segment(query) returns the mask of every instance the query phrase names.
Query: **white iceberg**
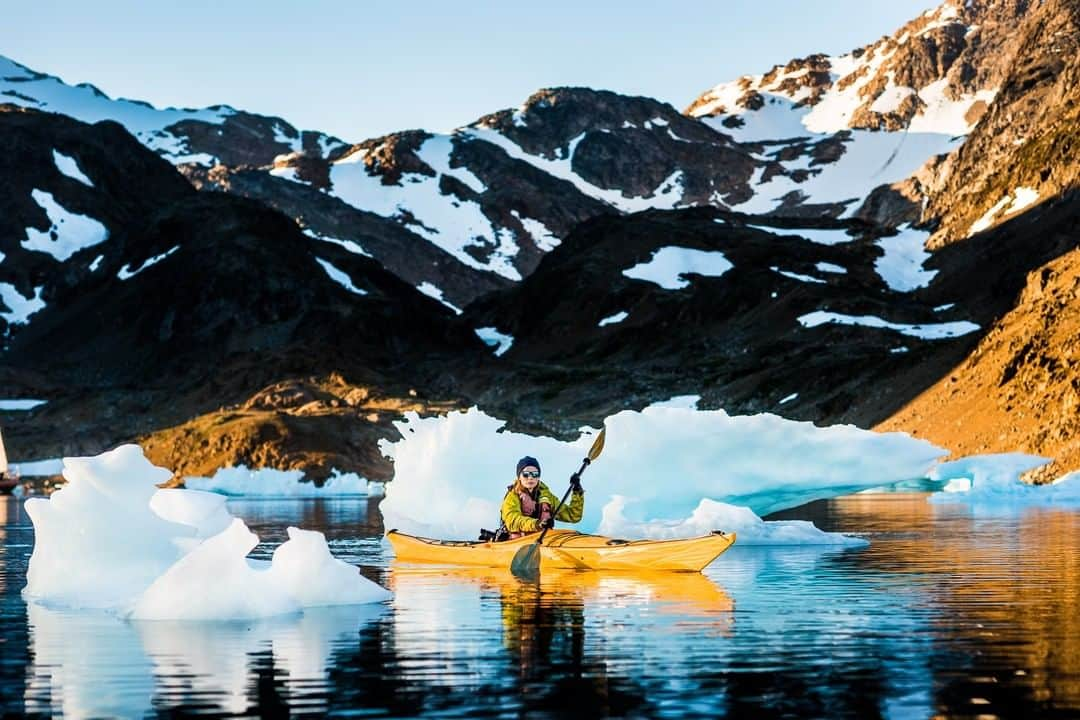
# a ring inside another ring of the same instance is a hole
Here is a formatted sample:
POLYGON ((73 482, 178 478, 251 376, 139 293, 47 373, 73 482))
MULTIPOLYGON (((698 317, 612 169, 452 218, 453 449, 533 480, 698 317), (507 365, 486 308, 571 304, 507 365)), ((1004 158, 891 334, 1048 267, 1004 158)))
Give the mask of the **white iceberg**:
POLYGON ((377 602, 388 598, 387 591, 361 576, 357 568, 331 557, 322 534, 289 528, 289 540, 278 548, 271 562, 252 562, 246 557, 259 539, 225 509, 223 497, 190 490, 160 490, 155 486, 171 478, 170 471, 151 465, 137 445, 126 445, 94 457, 65 459, 63 473, 68 483, 49 498, 31 498, 25 505, 35 529, 35 547, 29 563, 24 597, 56 606, 111 609, 135 618, 220 620, 264 617, 295 612, 314 606, 377 602))
POLYGON ((944 488, 928 497, 931 503, 963 503, 983 511, 1011 511, 1034 507, 1080 507, 1080 472, 1069 473, 1048 484, 1036 485, 1021 480, 1022 473, 1050 462, 1048 458, 1020 453, 1005 453, 969 456, 937 466, 930 472, 930 478, 944 484, 944 488))
POLYGON ((765 521, 748 508, 719 502, 705 497, 687 518, 670 521, 656 520, 637 522, 627 519, 625 512, 627 501, 623 496, 616 496, 603 507, 603 517, 596 532, 605 536, 663 538, 689 537, 707 534, 715 529, 736 533, 738 546, 757 545, 835 545, 860 546, 869 544, 865 539, 839 533, 828 533, 817 528, 812 522, 799 520, 765 521))
POLYGON ((304 481, 304 472, 299 470, 280 470, 269 468, 252 470, 243 465, 218 469, 211 477, 188 476, 183 479, 187 489, 205 491, 231 496, 270 498, 284 497, 291 498, 317 498, 333 496, 380 496, 383 484, 371 482, 355 473, 342 473, 334 469, 320 487, 310 481, 304 481))
MULTIPOLYGON (((819 427, 766 414, 734 418, 725 412, 654 406, 640 412, 625 411, 606 419, 606 448, 584 477, 586 497, 584 518, 575 528, 585 532, 610 531, 622 535, 689 535, 702 529, 693 519, 705 500, 745 507, 758 516, 815 500, 921 478, 946 450, 902 433, 877 433, 850 426, 819 427)), ((516 459, 528 454, 539 459, 544 481, 559 496, 565 491, 569 474, 577 469, 592 441, 594 431, 586 431, 573 443, 505 431, 503 422, 476 409, 426 419, 410 413, 398 426, 404 438, 381 448, 395 462, 395 475, 380 506, 386 528, 432 537, 473 539, 481 527, 492 528, 499 523, 499 506, 508 485, 513 482, 516 459)), ((835 538, 803 535, 799 542, 846 542, 835 538)), ((766 525, 754 531, 762 538, 785 536, 766 525)), ((732 518, 712 517, 709 522, 727 522, 732 518)), ((757 526, 747 515, 745 527, 757 526)))

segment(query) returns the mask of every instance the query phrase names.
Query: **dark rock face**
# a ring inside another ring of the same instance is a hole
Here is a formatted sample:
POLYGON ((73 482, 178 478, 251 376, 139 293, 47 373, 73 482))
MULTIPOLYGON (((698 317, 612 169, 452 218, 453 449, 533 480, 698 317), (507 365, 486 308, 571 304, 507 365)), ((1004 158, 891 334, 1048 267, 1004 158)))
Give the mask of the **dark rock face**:
POLYGON ((419 130, 411 130, 367 140, 349 149, 344 155, 351 155, 357 152, 365 152, 364 164, 370 174, 379 177, 383 185, 399 185, 404 174, 411 173, 433 177, 437 173, 419 158, 415 153, 432 134, 419 130))
MULTIPOLYGON (((877 226, 854 221, 767 219, 700 209, 603 218, 584 223, 520 285, 485 297, 468 309, 474 325, 493 326, 515 338, 511 348, 501 360, 503 369, 469 389, 472 396, 534 431, 571 433, 583 423, 595 423, 614 412, 682 394, 702 395, 699 407, 720 407, 732 413, 775 412, 820 423, 851 422, 864 427, 885 421, 956 367, 1017 301, 1029 273, 1075 247, 1075 197, 1040 209, 1037 229, 1019 219, 974 240, 942 249, 927 264, 938 273, 927 287, 903 294, 886 288, 878 274, 877 226), (649 259, 659 248, 671 246, 722 253, 734 266, 718 277, 687 274, 683 288, 671 289, 624 275, 624 271, 649 259), (831 323, 808 327, 798 319, 819 311, 925 327, 952 321, 974 321, 981 329, 950 339, 925 339, 891 329, 831 323), (848 228, 850 242, 824 246, 798 237, 801 228, 848 228), (819 262, 842 267, 846 273, 822 272, 819 262)), ((920 423, 909 422, 889 429, 917 429, 920 423)))
POLYGON ((552 159, 570 157, 573 172, 599 188, 619 191, 627 198, 649 196, 670 174, 681 170, 686 191, 681 199, 684 205, 730 203, 749 196, 747 184, 756 164, 745 149, 711 128, 679 113, 672 107, 649 98, 620 96, 616 93, 579 88, 554 88, 534 93, 518 111, 503 111, 482 118, 474 125, 496 131, 530 154, 552 159), (571 143, 577 142, 571 158, 571 143))
POLYGON ((295 220, 297 225, 318 236, 354 243, 399 277, 414 287, 429 283, 442 289, 449 302, 462 306, 477 295, 509 285, 509 281, 489 273, 481 273, 461 263, 458 259, 391 219, 357 209, 335 197, 303 183, 292 182, 257 170, 228 171, 220 166, 213 171, 189 166, 182 171, 196 187, 208 191, 217 191, 261 201, 295 220))
MULTIPOLYGON (((1052 401, 1073 409, 1068 337, 1075 260, 1054 261, 1076 247, 1080 1, 953 0, 843 60, 813 54, 705 94, 684 114, 653 100, 579 88, 537 91, 520 109, 497 112, 444 136, 411 129, 351 145, 268 118, 222 108, 194 111, 137 140, 112 121, 88 126, 67 118, 10 106, 0 107, 0 282, 46 303, 25 325, 0 322, 5 344, 0 382, 50 398, 49 404, 4 428, 9 441, 41 456, 98 451, 121 440, 137 438, 159 459, 184 472, 204 473, 225 463, 358 471, 377 479, 392 475, 374 444, 397 433, 389 423, 404 411, 439 412, 475 403, 531 430, 564 434, 619 410, 682 394, 700 394, 702 406, 743 413, 768 411, 817 422, 881 423, 930 388, 938 410, 955 392, 939 381, 964 362, 977 388, 1000 383, 1002 408, 1050 383, 1052 401), (906 131, 933 109, 932 101, 902 90, 932 86, 947 100, 965 99, 971 136, 952 154, 933 157, 911 177, 824 201, 807 190, 822 171, 852 158, 857 138, 906 131), (932 283, 910 293, 891 290, 878 273, 886 235, 916 220, 936 229, 932 283), (63 260, 24 247, 27 228, 46 232, 51 225, 34 191, 49 193, 62 208, 102 222, 109 239, 63 260), (666 247, 721 253, 734 267, 717 276, 688 273, 674 290, 624 274, 666 247), (845 88, 855 96, 841 128, 817 133, 787 122, 774 138, 752 136, 750 111, 806 113, 845 88), (806 322, 820 312, 920 326, 968 319, 982 329, 953 339, 931 340, 868 325, 806 322), (1040 198, 1022 214, 1000 210, 971 238, 971 226, 1023 187, 1040 198), (511 351, 496 360, 472 331, 490 325, 515 337, 511 351), (75 158, 92 186, 62 174, 51 151, 75 158), (810 241, 811 230, 847 231, 849 240, 827 245, 810 241), (762 198, 770 201, 757 217, 725 209, 762 198), (420 287, 466 313, 460 317, 415 289, 420 287), (1030 310, 1003 321, 1018 300, 1030 310), (327 264, 357 290, 353 293, 330 275, 327 264), (182 176, 144 145, 179 164, 182 176)), ((33 83, 47 78, 23 69, 2 97, 34 104, 33 83)), ((1075 422, 1040 415, 1059 436, 1074 434, 1075 422)), ((897 429, 922 428, 917 412, 899 417, 897 429)), ((1039 429, 1018 436, 1056 448, 1039 429)))
MULTIPOLYGON (((19 110, 0 113, 0 155, 13 165, 0 169, 5 201, 0 281, 40 288, 46 305, 21 324, 7 326, 3 378, 49 392, 49 404, 5 428, 7 440, 24 457, 97 452, 120 441, 150 436, 225 406, 241 406, 263 387, 292 378, 341 376, 347 386, 372 385, 382 394, 430 396, 450 391, 455 363, 482 367, 490 354, 468 325, 369 258, 303 234, 292 220, 258 202, 222 193, 198 192, 171 167, 112 122, 89 126, 59 115, 19 110), (21 248, 19 239, 43 210, 29 198, 32 189, 47 190, 64 209, 98 219, 109 227, 107 240, 62 259, 21 248), (60 173, 51 156, 54 149, 74 159, 93 187, 60 173), (331 276, 330 269, 345 276, 356 293, 331 276)), ((317 435, 312 425, 346 422, 287 408, 290 442, 276 430, 274 411, 262 409, 263 414, 233 428, 249 440, 242 442, 208 426, 200 436, 233 449, 228 462, 255 462, 276 445, 273 457, 290 466, 314 460, 301 438, 317 435)), ((316 465, 386 474, 385 459, 370 467, 378 437, 392 436, 391 416, 375 409, 372 430, 358 446, 318 458, 316 465)), ((364 404, 326 403, 331 415, 358 413, 364 404)))
POLYGON ((280 118, 263 116, 237 111, 218 124, 195 120, 183 120, 166 127, 166 131, 186 139, 188 150, 194 153, 204 153, 216 158, 217 162, 232 167, 248 166, 261 167, 272 165, 276 156, 297 152, 310 156, 322 158, 325 154, 319 144, 335 147, 336 154, 344 153, 345 146, 340 140, 326 136, 321 133, 301 132, 280 118))
POLYGON ((1034 480, 1050 481, 1080 466, 1080 439, 1077 353, 1080 263, 1077 239, 1080 228, 1080 196, 1073 190, 969 240, 950 244, 936 254, 948 265, 975 256, 980 274, 972 278, 963 292, 978 291, 976 283, 986 284, 982 300, 989 308, 986 334, 968 357, 940 377, 932 386, 880 426, 879 430, 917 429, 919 435, 963 455, 1021 450, 1054 459, 1051 464, 1031 472, 1034 480))
MULTIPOLYGON (((168 162, 147 151, 118 124, 107 121, 89 126, 64 116, 34 112, 8 105, 0 107, 0 252, 5 256, 0 265, 0 282, 11 283, 24 298, 34 297, 36 287, 42 288, 42 297, 47 303, 94 277, 89 264, 99 255, 106 255, 106 262, 114 266, 126 249, 124 238, 116 237, 124 227, 143 218, 156 207, 191 195, 191 188, 168 162), (70 212, 91 217, 104 225, 111 240, 76 253, 62 264, 52 254, 23 247, 28 227, 47 232, 51 224, 45 210, 32 196, 33 190, 50 194, 55 201, 70 212), (74 159, 93 186, 63 174, 54 159, 54 151, 74 159)), ((11 331, 6 319, 0 316, 0 335, 11 331)))
MULTIPOLYGON (((412 199, 413 187, 431 180, 439 196, 458 206, 475 206, 488 228, 475 229, 446 272, 426 274, 422 279, 442 291, 444 298, 460 308, 494 287, 504 286, 509 273, 496 271, 505 236, 512 238, 515 249, 508 261, 517 277, 529 275, 545 252, 581 222, 594 217, 656 203, 668 206, 741 202, 752 195, 749 179, 760 163, 728 137, 653 100, 579 88, 561 88, 535 93, 520 110, 498 112, 444 137, 418 131, 401 132, 355 144, 342 156, 392 194, 402 198, 386 219, 440 247, 455 246, 455 238, 445 236, 462 230, 433 225, 427 208, 412 199), (430 141, 450 150, 439 169, 433 167, 424 145, 430 141)), ((347 200, 333 217, 304 211, 290 199, 296 195, 278 182, 236 182, 236 171, 229 182, 216 182, 218 189, 237 190, 303 219, 304 226, 321 235, 354 238, 360 229, 350 224, 358 216, 345 210, 346 204, 364 210, 366 197, 335 186, 332 173, 319 167, 322 161, 299 155, 279 157, 278 169, 293 169, 296 178, 347 200)), ((411 263, 383 250, 385 242, 369 242, 372 253, 392 271, 410 280, 420 276, 411 263)), ((401 234, 384 223, 383 228, 393 237, 401 234)), ((223 177, 226 173, 214 170, 209 177, 223 177)))
POLYGON ((820 309, 853 316, 873 315, 897 323, 940 323, 934 309, 937 292, 902 294, 887 289, 873 266, 882 251, 874 245, 874 227, 853 221, 774 219, 772 233, 754 227, 761 219, 702 209, 602 218, 587 222, 542 260, 536 271, 519 285, 480 299, 467 313, 475 325, 493 326, 515 337, 502 371, 471 392, 485 405, 516 417, 524 426, 562 433, 627 407, 641 407, 659 399, 684 394, 701 394, 703 407, 722 407, 732 413, 778 412, 819 422, 865 422, 882 418, 911 392, 915 380, 894 387, 891 380, 906 373, 922 377, 927 366, 939 369, 960 358, 973 341, 968 337, 934 342, 875 328, 829 324, 807 328, 798 319, 820 309), (717 278, 687 274, 685 287, 672 290, 624 275, 623 271, 649 260, 659 248, 672 246, 720 253, 735 266, 717 278), (798 237, 800 227, 850 229, 851 241, 826 246, 798 237), (600 321, 627 312, 626 319, 602 326, 600 321), (842 267, 844 272, 822 272, 819 263, 842 267))
MULTIPOLYGON (((449 312, 403 283, 373 261, 302 235, 289 220, 260 204, 219 194, 192 194, 124 231, 130 268, 178 246, 172 255, 125 281, 108 272, 95 287, 80 286, 55 294, 55 308, 47 307, 13 337, 6 359, 14 366, 49 367, 51 375, 86 385, 99 376, 123 383, 146 383, 156 378, 197 376, 232 363, 253 363, 269 354, 285 353, 310 358, 311 372, 332 369, 357 357, 369 368, 391 368, 400 358, 398 351, 408 344, 418 358, 453 345, 454 325, 447 322, 449 312), (325 259, 349 276, 366 295, 351 295, 327 275, 315 258, 325 259), (65 338, 71 348, 59 358, 51 348, 65 338), (335 341, 313 356, 307 351, 329 337, 335 341)), ((467 346, 481 347, 459 328, 456 338, 467 346)))

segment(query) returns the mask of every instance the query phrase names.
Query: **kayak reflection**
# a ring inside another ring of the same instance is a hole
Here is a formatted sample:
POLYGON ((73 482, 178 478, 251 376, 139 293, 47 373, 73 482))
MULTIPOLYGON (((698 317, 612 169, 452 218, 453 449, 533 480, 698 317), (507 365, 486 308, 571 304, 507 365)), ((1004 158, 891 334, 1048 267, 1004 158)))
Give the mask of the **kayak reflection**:
POLYGON ((612 642, 611 632, 623 622, 647 622, 688 632, 727 636, 732 632, 734 603, 730 596, 714 582, 700 573, 606 573, 566 570, 545 570, 537 582, 523 582, 504 569, 414 564, 396 562, 391 565, 388 582, 398 599, 437 592, 439 586, 460 590, 463 585, 473 585, 481 597, 496 593, 501 608, 502 642, 524 681, 557 667, 574 676, 586 672, 584 661, 588 647, 596 648, 612 642), (586 643, 586 632, 596 634, 586 643))

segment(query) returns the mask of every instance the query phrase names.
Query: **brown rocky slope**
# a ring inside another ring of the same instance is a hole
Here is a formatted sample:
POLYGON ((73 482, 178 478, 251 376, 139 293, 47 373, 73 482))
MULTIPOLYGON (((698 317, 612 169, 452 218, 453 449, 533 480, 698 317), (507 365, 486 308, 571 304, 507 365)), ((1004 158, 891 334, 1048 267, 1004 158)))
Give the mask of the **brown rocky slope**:
POLYGON ((929 194, 929 202, 922 220, 937 227, 932 243, 935 247, 960 240, 1015 213, 1020 187, 1042 199, 1054 197, 1080 183, 1080 63, 1080 3, 1075 0, 1051 0, 1033 5, 1015 32, 1018 42, 1003 85, 983 119, 961 147, 952 153, 938 169, 929 194))
POLYGON ((1051 480, 1068 471, 1080 469, 1080 249, 1075 249, 1030 273, 1017 305, 994 326, 970 355, 941 380, 875 429, 884 431, 903 430, 951 449, 955 456, 995 452, 1027 452, 1052 458, 1054 462, 1033 472, 1033 479, 1051 480))

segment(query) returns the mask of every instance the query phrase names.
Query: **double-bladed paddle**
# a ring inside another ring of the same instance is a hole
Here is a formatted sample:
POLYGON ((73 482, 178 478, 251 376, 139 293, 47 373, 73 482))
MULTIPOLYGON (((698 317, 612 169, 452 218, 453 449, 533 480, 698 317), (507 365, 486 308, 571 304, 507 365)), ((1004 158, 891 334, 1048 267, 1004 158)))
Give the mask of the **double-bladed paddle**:
MULTIPOLYGON (((534 581, 538 579, 540 567, 540 547, 549 527, 543 529, 536 541, 522 547, 516 552, 511 564, 511 572, 516 576, 525 580, 534 581)), ((599 457, 603 450, 606 428, 599 433, 582 464, 579 470, 575 475, 579 478, 588 466, 599 457)), ((574 485, 572 481, 566 492, 552 514, 552 522, 573 490, 574 485)))

